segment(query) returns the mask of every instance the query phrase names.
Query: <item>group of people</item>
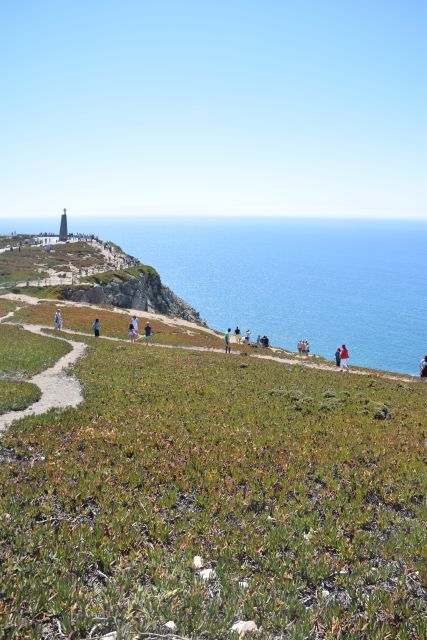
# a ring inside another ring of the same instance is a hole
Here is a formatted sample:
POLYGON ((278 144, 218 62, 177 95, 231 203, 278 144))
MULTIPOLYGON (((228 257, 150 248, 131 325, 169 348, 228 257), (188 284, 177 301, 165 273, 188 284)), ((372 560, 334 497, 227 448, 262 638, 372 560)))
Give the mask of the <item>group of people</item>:
MULTIPOLYGON (((234 333, 237 344, 250 344, 251 330, 247 329, 243 338, 239 326, 236 326, 234 333)), ((229 327, 224 337, 225 339, 225 353, 231 353, 231 332, 233 331, 229 327)))
POLYGON ((297 349, 299 354, 308 356, 310 352, 310 345, 308 341, 304 340, 299 340, 297 344, 297 349))
POLYGON ((335 355, 336 366, 340 368, 341 371, 348 371, 349 351, 344 343, 341 347, 337 347, 335 355))
MULTIPOLYGON (((138 325, 138 321, 136 315, 133 315, 130 322, 128 330, 129 336, 132 343, 136 341, 140 337, 138 325)), ((148 320, 144 328, 144 336, 147 346, 152 336, 152 329, 148 320)))
MULTIPOLYGON (((338 346, 335 353, 335 359, 336 365, 342 371, 349 371, 348 362, 350 357, 348 349, 344 343, 341 347, 338 346)), ((133 315, 129 324, 128 331, 129 338, 132 343, 136 342, 140 337, 137 316, 133 315)), ((247 329, 243 338, 242 338, 240 329, 237 325, 234 333, 237 343, 250 344, 251 330, 247 329)), ((297 344, 298 353, 301 355, 309 355, 310 351, 309 341, 301 340, 297 344)), ((60 311, 56 310, 54 317, 54 326, 56 330, 62 330, 63 324, 62 316, 60 311)), ((229 327, 225 335, 225 353, 231 353, 231 335, 232 331, 229 327)), ((420 363, 420 378, 427 378, 427 356, 426 354, 420 363)), ((144 337, 147 345, 152 338, 152 328, 148 321, 144 328, 144 337)), ((269 338, 265 335, 262 337, 258 334, 256 346, 269 347, 269 338)), ((95 337, 100 337, 101 324, 98 318, 92 323, 92 328, 95 337)))
MULTIPOLYGON (((138 326, 138 321, 136 315, 132 315, 128 330, 128 332, 131 342, 135 342, 140 336, 138 326)), ((62 330, 63 324, 62 316, 60 311, 56 310, 54 317, 54 328, 57 330, 62 330)), ((144 337, 147 344, 151 340, 152 334, 152 328, 148 320, 144 328, 144 337)), ((94 337, 98 338, 100 335, 101 323, 98 317, 92 324, 92 329, 94 333, 94 337)))
MULTIPOLYGON (((250 344, 251 334, 251 330, 247 329, 243 337, 242 336, 239 326, 235 327, 234 334, 237 344, 250 344)), ((225 340, 225 352, 230 354, 231 350, 231 328, 228 329, 224 336, 225 340)), ((256 347, 269 347, 269 339, 266 335, 262 336, 258 335, 256 343, 256 347)))
MULTIPOLYGON (((250 343, 251 333, 250 329, 245 330, 245 335, 242 337, 241 331, 238 325, 236 327, 234 332, 237 344, 241 344, 243 342, 244 344, 248 344, 250 343)), ((231 329, 227 330, 231 332, 231 329)))

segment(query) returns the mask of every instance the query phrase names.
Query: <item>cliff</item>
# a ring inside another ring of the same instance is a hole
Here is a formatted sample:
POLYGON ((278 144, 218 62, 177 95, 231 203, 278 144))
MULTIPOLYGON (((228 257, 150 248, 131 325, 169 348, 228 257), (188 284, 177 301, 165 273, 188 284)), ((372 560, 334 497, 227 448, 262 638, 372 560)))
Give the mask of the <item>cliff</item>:
POLYGON ((143 265, 139 265, 125 270, 105 272, 86 278, 77 285, 63 288, 61 292, 61 297, 67 300, 97 304, 110 304, 117 307, 139 309, 144 311, 155 312, 180 318, 203 325, 207 324, 194 308, 176 295, 167 287, 162 284, 159 274, 153 268, 143 265))

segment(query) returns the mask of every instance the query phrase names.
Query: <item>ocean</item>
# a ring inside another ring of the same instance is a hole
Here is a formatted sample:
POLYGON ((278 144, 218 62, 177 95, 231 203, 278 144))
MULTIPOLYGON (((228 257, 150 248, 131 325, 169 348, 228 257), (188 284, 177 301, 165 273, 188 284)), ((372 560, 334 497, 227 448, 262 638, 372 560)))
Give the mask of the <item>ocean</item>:
MULTIPOLYGON (((350 364, 418 375, 418 363, 427 351, 427 270, 425 258, 427 239, 427 223, 420 221, 381 221, 257 218, 132 218, 73 218, 69 217, 69 231, 93 233, 119 244, 124 250, 157 269, 166 285, 196 308, 211 327, 224 331, 237 325, 244 331, 250 327, 254 339, 259 334, 268 336, 272 344, 294 350, 299 339, 309 340, 312 352, 332 359, 337 346, 346 343, 350 352, 350 364)), ((0 220, 0 233, 8 233, 12 230, 34 232, 59 230, 59 220, 0 220)))

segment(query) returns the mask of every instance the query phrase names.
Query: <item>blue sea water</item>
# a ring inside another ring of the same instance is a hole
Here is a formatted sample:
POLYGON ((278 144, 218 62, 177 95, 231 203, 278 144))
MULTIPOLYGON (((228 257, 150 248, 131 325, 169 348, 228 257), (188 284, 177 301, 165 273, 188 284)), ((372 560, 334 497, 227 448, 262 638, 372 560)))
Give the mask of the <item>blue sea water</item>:
MULTIPOLYGON (((163 282, 196 308, 211 326, 223 331, 238 324, 243 331, 250 327, 253 336, 267 334, 273 344, 294 350, 299 339, 309 339, 312 352, 332 358, 337 346, 345 342, 350 349, 351 363, 386 370, 417 374, 419 361, 427 351, 427 269, 426 265, 427 223, 415 221, 376 221, 254 218, 242 219, 204 218, 75 219, 69 218, 69 231, 95 233, 120 245, 127 252, 160 271, 163 282)), ((0 221, 0 232, 57 230, 60 220, 4 220, 0 221)))

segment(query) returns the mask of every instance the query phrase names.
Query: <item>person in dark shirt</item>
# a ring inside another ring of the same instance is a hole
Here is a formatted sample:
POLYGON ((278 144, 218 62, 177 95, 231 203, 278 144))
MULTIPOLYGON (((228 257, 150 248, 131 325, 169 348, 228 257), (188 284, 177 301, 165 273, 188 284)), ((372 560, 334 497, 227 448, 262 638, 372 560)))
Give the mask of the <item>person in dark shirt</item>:
POLYGON ((96 319, 93 324, 92 327, 94 334, 95 337, 99 337, 100 333, 100 329, 101 325, 99 319, 96 319))
POLYGON ((148 346, 148 344, 151 340, 152 333, 152 329, 148 321, 147 323, 144 330, 146 343, 148 346))

